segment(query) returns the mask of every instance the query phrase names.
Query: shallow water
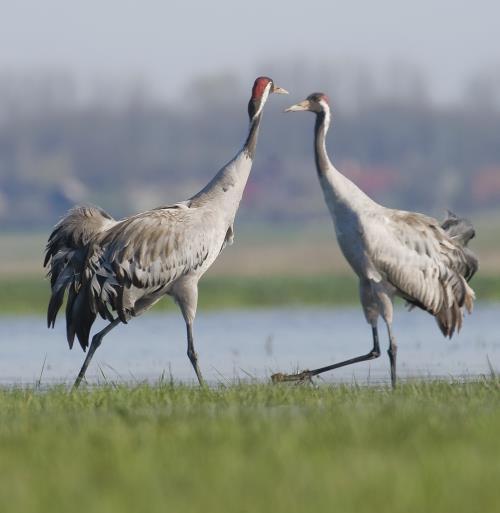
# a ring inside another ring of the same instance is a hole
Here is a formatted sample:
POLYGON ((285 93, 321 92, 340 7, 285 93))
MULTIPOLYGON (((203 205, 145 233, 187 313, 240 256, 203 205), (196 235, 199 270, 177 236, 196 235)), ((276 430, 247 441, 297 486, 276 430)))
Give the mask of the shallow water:
MULTIPOLYGON (((275 371, 287 372, 322 366, 368 352, 371 348, 371 328, 365 323, 360 307, 347 308, 298 308, 237 311, 199 312, 195 325, 195 343, 201 368, 207 380, 212 383, 251 379, 266 380, 275 371)), ((443 338, 431 316, 421 311, 408 312, 401 308, 396 311, 394 328, 398 343, 398 376, 403 377, 450 377, 459 379, 490 373, 490 363, 494 370, 500 373, 500 332, 497 322, 500 316, 500 304, 478 304, 472 316, 467 316, 461 333, 450 341, 443 338)), ((150 313, 133 320, 127 325, 120 325, 108 335, 94 357, 87 374, 88 382, 159 380, 162 376, 187 383, 194 382, 194 373, 186 354, 185 327, 180 312, 150 313)), ((59 319, 54 330, 47 330, 43 317, 0 317, 0 383, 5 385, 34 384, 41 378, 42 385, 57 382, 73 382, 85 357, 78 344, 70 352, 65 339, 64 318, 59 319)), ((353 381, 362 384, 388 380, 389 366, 385 350, 387 346, 386 328, 380 325, 381 346, 384 350, 379 359, 342 368, 323 375, 325 381, 353 381)), ((100 320, 97 329, 105 325, 100 320)))

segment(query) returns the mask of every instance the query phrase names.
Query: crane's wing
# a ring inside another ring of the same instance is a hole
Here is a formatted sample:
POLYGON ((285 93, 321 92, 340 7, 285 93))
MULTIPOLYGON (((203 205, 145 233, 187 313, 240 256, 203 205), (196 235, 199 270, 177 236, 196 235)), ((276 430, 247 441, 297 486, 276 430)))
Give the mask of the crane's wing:
POLYGON ((134 307, 137 300, 162 289, 180 276, 197 269, 205 262, 212 250, 218 253, 221 248, 214 248, 218 243, 214 228, 216 222, 212 213, 205 209, 203 216, 195 209, 182 205, 171 207, 158 209, 134 216, 119 223, 111 229, 97 242, 89 255, 86 267, 94 311, 99 312, 103 317, 111 318, 109 309, 116 311, 123 322, 127 321, 130 316, 135 314, 134 307))
POLYGON ((47 317, 48 326, 54 326, 57 314, 62 304, 65 293, 68 289, 68 305, 80 285, 83 268, 89 245, 97 236, 117 222, 103 210, 97 207, 83 206, 77 206, 70 210, 55 226, 48 240, 45 253, 44 266, 49 266, 48 275, 51 279, 51 297, 49 303, 47 317))
POLYGON ((378 232, 378 236, 372 237, 367 242, 370 249, 370 257, 375 267, 390 284, 395 287, 399 294, 411 304, 420 307, 434 315, 444 335, 451 337, 455 330, 460 330, 464 305, 470 312, 473 305, 474 293, 465 280, 473 274, 465 248, 448 236, 436 220, 420 214, 386 209, 381 219, 377 220, 377 225, 381 227, 378 232))

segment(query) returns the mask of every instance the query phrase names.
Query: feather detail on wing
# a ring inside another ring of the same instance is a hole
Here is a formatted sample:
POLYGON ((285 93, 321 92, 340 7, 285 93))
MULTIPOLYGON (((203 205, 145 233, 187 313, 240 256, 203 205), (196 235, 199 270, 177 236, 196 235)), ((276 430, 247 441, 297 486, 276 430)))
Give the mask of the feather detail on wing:
POLYGON ((155 210, 134 216, 119 223, 105 234, 92 249, 88 259, 86 279, 88 284, 92 310, 106 318, 111 318, 110 310, 116 311, 123 323, 137 313, 135 309, 137 303, 147 296, 153 298, 177 278, 191 271, 196 271, 206 260, 210 253, 213 222, 210 218, 210 212, 204 218, 193 214, 192 210, 182 205, 155 210))
POLYGON ((466 248, 447 234, 436 220, 424 215, 400 211, 386 210, 384 227, 377 237, 369 241, 372 261, 385 278, 410 305, 417 306, 434 315, 443 334, 450 337, 461 328, 464 307, 470 312, 473 306, 474 293, 467 282, 477 267, 473 268, 466 248))

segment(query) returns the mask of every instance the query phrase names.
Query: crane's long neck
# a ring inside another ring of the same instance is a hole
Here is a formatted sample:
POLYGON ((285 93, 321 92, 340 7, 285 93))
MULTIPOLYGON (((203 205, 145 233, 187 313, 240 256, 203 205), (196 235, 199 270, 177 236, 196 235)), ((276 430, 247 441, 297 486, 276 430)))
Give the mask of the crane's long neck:
POLYGON ((335 221, 341 216, 349 212, 354 212, 359 211, 369 205, 377 205, 371 199, 352 182, 335 168, 329 159, 326 148, 326 135, 329 129, 331 116, 329 107, 325 107, 321 112, 317 113, 316 117, 314 146, 315 152, 315 159, 318 176, 324 194, 325 200, 335 221))
POLYGON ((250 119, 249 132, 243 147, 233 159, 221 169, 207 185, 197 194, 191 198, 190 202, 192 206, 199 207, 205 205, 213 204, 218 208, 222 209, 228 217, 228 219, 234 219, 237 210, 243 194, 251 169, 255 152, 259 129, 262 116, 262 109, 250 119))
POLYGON ((314 142, 315 150, 315 159, 317 171, 320 178, 327 173, 329 169, 333 167, 329 159, 326 149, 326 137, 330 124, 330 110, 320 112, 316 115, 315 130, 315 138, 314 142))
POLYGON ((244 145, 242 151, 246 151, 248 157, 252 160, 254 159, 256 147, 262 114, 262 110, 252 118, 250 122, 250 126, 248 135, 244 145))

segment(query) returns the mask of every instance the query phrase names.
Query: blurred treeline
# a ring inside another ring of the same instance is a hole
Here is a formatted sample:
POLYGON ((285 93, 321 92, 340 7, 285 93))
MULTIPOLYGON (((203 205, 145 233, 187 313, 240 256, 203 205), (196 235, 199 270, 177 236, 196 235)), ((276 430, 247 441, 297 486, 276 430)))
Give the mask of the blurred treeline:
MULTIPOLYGON (((73 77, 58 73, 24 75, 0 73, 0 226, 5 230, 37 229, 53 224, 73 203, 96 203, 117 217, 184 199, 197 192, 240 147, 248 130, 246 108, 251 84, 228 72, 194 79, 171 100, 161 99, 142 83, 121 84, 105 83, 82 96, 73 77)), ((488 73, 465 80, 461 96, 451 101, 436 101, 429 92, 425 78, 410 67, 398 66, 382 80, 362 68, 315 66, 307 70, 290 64, 269 66, 277 83, 291 90, 291 96, 271 98, 266 109, 253 172, 248 185, 240 218, 249 222, 310 222, 324 215, 324 208, 314 171, 312 152, 313 120, 310 114, 281 114, 282 109, 318 89, 329 94, 334 113, 328 146, 334 164, 376 199, 392 207, 440 213, 447 207, 465 213, 498 207, 500 200, 500 75, 488 73)))

